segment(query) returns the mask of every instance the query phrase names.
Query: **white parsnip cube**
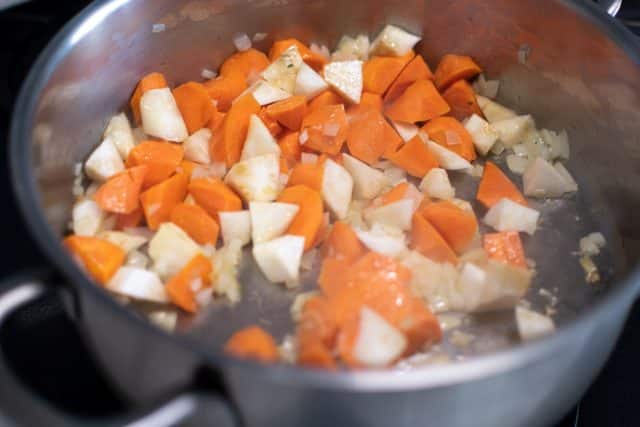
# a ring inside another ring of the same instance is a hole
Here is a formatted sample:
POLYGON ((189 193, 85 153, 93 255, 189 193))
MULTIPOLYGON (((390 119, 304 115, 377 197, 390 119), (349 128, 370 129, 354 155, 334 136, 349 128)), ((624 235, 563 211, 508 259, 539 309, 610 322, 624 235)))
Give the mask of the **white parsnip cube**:
POLYGON ((475 147, 478 152, 484 156, 489 152, 499 138, 498 134, 489 123, 479 116, 474 114, 465 122, 464 126, 471 136, 475 147))
POLYGON ((127 266, 122 266, 115 274, 107 284, 106 288, 115 293, 139 300, 161 303, 167 303, 169 300, 162 282, 156 273, 142 268, 127 266))
POLYGON ((537 227, 537 223, 540 215, 539 212, 533 209, 519 204, 507 198, 503 198, 489 209, 484 218, 484 222, 488 225, 499 231, 514 231, 525 232, 533 236, 537 227))
POLYGON ((74 234, 82 236, 95 236, 100 230, 106 215, 104 211, 100 208, 96 202, 90 199, 79 199, 74 205, 72 211, 72 222, 74 234))
POLYGON ((92 153, 88 158, 85 164, 85 173, 92 179, 98 181, 106 181, 112 176, 120 172, 124 171, 125 167, 121 157, 112 141, 109 139, 105 139, 92 153))
POLYGON ((293 285, 297 284, 299 273, 300 264, 304 248, 304 238, 299 236, 287 235, 262 243, 253 246, 253 255, 259 267, 268 280, 274 283, 284 283, 288 285, 293 285))
POLYGON ((136 234, 133 234, 121 231, 105 231, 98 234, 98 237, 108 241, 118 246, 128 253, 135 251, 148 242, 148 238, 144 236, 136 234))
POLYGON ((421 39, 419 36, 412 34, 394 25, 387 25, 373 41, 370 50, 370 55, 389 56, 402 56, 408 53, 421 39))
POLYGON ((258 104, 263 106, 286 99, 291 97, 291 93, 287 92, 280 88, 264 80, 258 80, 253 85, 235 99, 238 99, 246 93, 251 93, 258 104))
POLYGON ((249 210, 239 211, 219 212, 220 227, 224 243, 228 245, 231 241, 236 240, 240 242, 242 247, 251 241, 251 216, 249 210))
POLYGON ((273 154, 266 154, 243 160, 237 163, 230 169, 225 178, 225 182, 237 192, 246 202, 257 201, 261 201, 265 202, 272 201, 276 198, 280 190, 279 175, 279 159, 277 155, 273 154))
POLYGON ((184 152, 184 158, 187 160, 202 164, 209 164, 211 161, 209 150, 209 142, 212 136, 211 130, 207 128, 203 128, 191 134, 183 144, 184 152))
MULTIPOLYGON (((448 170, 468 170, 472 168, 471 164, 465 159, 456 153, 432 141, 427 139, 426 143, 429 149, 436 159, 441 168, 448 170)), ((418 133, 421 137, 425 134, 422 133, 418 133)))
POLYGON ((303 62, 296 77, 294 95, 301 95, 307 97, 307 99, 311 99, 330 87, 325 80, 314 70, 309 66, 303 62))
POLYGON ((125 161, 131 149, 133 149, 136 143, 134 137, 129 121, 123 112, 112 117, 107 126, 104 135, 104 139, 110 139, 113 143, 118 151, 122 159, 125 161))
POLYGON ((249 209, 251 217, 252 231, 252 240, 254 245, 271 240, 283 234, 287 229, 295 217, 299 210, 299 206, 295 204, 272 202, 250 202, 249 209))
POLYGON ((447 200, 455 197, 455 189, 451 184, 446 171, 441 168, 432 168, 423 178, 419 187, 427 196, 438 199, 447 200))
POLYGON ((332 62, 324 66, 324 77, 327 83, 339 93, 343 97, 350 102, 354 104, 359 104, 363 88, 363 65, 362 61, 356 60, 344 61, 332 62))
POLYGON ((382 190, 386 184, 386 179, 384 173, 343 152, 342 156, 344 168, 351 174, 354 183, 353 194, 356 199, 363 199, 367 200, 375 198, 382 190))
POLYGON ((297 75, 303 61, 301 56, 296 46, 291 46, 284 51, 279 58, 278 58, 267 67, 261 74, 262 78, 272 85, 290 94, 294 92, 297 75))
POLYGON ((364 217, 369 225, 378 224, 403 230, 409 230, 411 227, 412 218, 414 210, 414 200, 406 198, 401 200, 378 207, 370 208, 364 211, 364 217))
POLYGON ((555 331, 555 326, 553 320, 547 316, 519 306, 515 308, 515 316, 519 334, 522 340, 526 341, 540 338, 555 331))
POLYGON ((156 272, 162 279, 168 279, 176 274, 195 256, 202 253, 201 247, 190 238, 183 230, 173 223, 168 222, 160 225, 156 233, 149 243, 148 253, 153 262, 152 270, 156 272))
POLYGON ((250 158, 267 154, 276 154, 279 158, 281 151, 277 143, 277 142, 261 119, 257 115, 253 114, 250 117, 248 130, 241 155, 241 160, 245 160, 250 158))
POLYGON ((375 311, 363 305, 360 311, 358 334, 354 346, 354 355, 356 359, 364 365, 370 367, 383 367, 390 364, 401 356, 407 347, 408 343, 406 336, 392 325, 379 314, 375 311))
POLYGON ((328 158, 324 163, 324 170, 321 190, 321 194, 325 203, 336 218, 341 219, 345 219, 352 198, 353 180, 348 171, 342 166, 328 158))

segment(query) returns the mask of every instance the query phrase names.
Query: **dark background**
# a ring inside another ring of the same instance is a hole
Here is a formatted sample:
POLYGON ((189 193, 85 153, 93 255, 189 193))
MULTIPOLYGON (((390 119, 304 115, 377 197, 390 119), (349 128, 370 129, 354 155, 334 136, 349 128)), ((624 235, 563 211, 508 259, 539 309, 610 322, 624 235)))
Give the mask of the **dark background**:
MULTIPOLYGON (((127 405, 115 395, 92 361, 77 332, 56 298, 49 299, 12 318, 0 331, 0 344, 17 376, 35 392, 49 401, 63 411, 95 419, 128 410, 127 405)), ((7 155, 7 131, 12 115, 12 106, 22 82, 32 63, 51 37, 76 13, 90 2, 85 0, 39 0, 0 12, 0 109, 0 143, 4 146, 0 151, 0 215, 3 224, 2 237, 5 249, 0 257, 0 277, 4 278, 12 274, 46 264, 44 257, 29 237, 16 206, 10 183, 7 155)), ((636 304, 620 342, 605 368, 577 407, 575 407, 558 426, 603 426, 622 427, 640 425, 637 407, 640 402, 636 394, 637 385, 640 381, 640 370, 637 366, 640 358, 640 306, 636 304)), ((640 35, 640 1, 624 0, 619 18, 640 35)), ((0 396, 0 415, 3 402, 0 396)))

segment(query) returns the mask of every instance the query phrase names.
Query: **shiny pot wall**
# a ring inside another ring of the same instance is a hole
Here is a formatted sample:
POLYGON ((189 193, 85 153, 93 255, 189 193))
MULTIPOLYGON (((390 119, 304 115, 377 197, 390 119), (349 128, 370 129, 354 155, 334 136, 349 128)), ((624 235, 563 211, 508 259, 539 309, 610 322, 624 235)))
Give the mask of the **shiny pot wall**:
POLYGON ((108 117, 123 107, 139 77, 150 70, 161 71, 174 83, 197 78, 204 67, 215 69, 222 59, 233 51, 232 36, 238 32, 269 34, 257 47, 264 49, 276 38, 288 35, 333 46, 343 33, 375 33, 386 23, 395 23, 424 36, 419 50, 432 65, 446 52, 470 54, 485 66, 488 76, 502 79, 501 101, 534 115, 541 127, 568 128, 572 142, 572 166, 588 165, 586 177, 611 205, 619 234, 639 238, 640 230, 632 218, 640 206, 640 143, 640 73, 637 42, 620 26, 589 5, 567 1, 455 0, 451 1, 209 0, 115 0, 99 1, 68 25, 45 51, 26 82, 18 104, 12 130, 12 169, 21 207, 35 237, 71 282, 76 298, 74 309, 99 360, 123 394, 136 404, 145 404, 170 396, 204 378, 206 390, 231 399, 247 425, 420 425, 449 426, 544 425, 558 418, 580 396, 601 367, 614 344, 638 288, 637 277, 622 278, 609 289, 600 301, 551 338, 506 352, 454 365, 403 374, 387 372, 328 374, 283 367, 262 367, 217 355, 183 337, 167 337, 112 301, 104 292, 88 282, 58 244, 69 217, 74 164, 83 160, 97 143, 108 117), (163 24, 164 31, 153 33, 154 24, 163 24))

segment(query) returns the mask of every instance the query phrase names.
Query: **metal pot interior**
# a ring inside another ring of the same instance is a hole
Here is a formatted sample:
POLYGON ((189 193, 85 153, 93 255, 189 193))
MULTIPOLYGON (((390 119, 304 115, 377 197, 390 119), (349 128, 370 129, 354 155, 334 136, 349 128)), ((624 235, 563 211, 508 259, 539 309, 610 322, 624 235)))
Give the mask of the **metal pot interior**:
MULTIPOLYGON (((527 1, 491 0, 421 1, 373 0, 368 2, 321 0, 258 1, 116 0, 97 2, 84 20, 72 23, 45 54, 24 91, 26 115, 17 118, 20 145, 13 150, 21 202, 31 224, 46 225, 36 237, 51 253, 60 250, 54 240, 63 237, 70 216, 74 165, 83 160, 98 143, 109 116, 125 107, 138 78, 149 71, 162 71, 173 84, 199 79, 202 68, 214 69, 234 50, 232 39, 237 32, 268 34, 256 47, 265 51, 274 39, 289 37, 335 46, 341 34, 376 33, 386 23, 395 23, 424 36, 417 49, 433 68, 441 55, 452 52, 472 55, 485 69, 487 76, 502 80, 499 101, 522 112, 532 113, 539 127, 569 131, 572 152, 569 168, 582 188, 576 198, 533 204, 543 211, 543 224, 536 237, 525 242, 527 253, 538 261, 538 273, 527 299, 541 311, 548 302, 539 289, 558 290, 557 323, 565 324, 622 285, 636 259, 630 243, 640 238, 640 227, 633 219, 640 206, 640 147, 640 69, 637 64, 637 45, 618 27, 604 19, 593 20, 593 11, 566 1, 527 1), (601 285, 588 285, 574 252, 580 237, 599 229, 609 241, 605 253, 597 260, 603 279, 601 285), (164 24, 164 31, 154 32, 154 24, 164 24)), ((243 302, 233 310, 221 302, 194 318, 184 316, 180 321, 180 331, 214 351, 235 328, 250 322, 261 322, 280 337, 291 330, 288 307, 295 294, 266 283, 248 266, 241 275, 246 288, 243 302)), ((485 344, 461 354, 465 357, 518 345, 511 312, 479 317, 469 328, 485 344)), ((460 177, 462 195, 469 198, 475 189, 460 177)))

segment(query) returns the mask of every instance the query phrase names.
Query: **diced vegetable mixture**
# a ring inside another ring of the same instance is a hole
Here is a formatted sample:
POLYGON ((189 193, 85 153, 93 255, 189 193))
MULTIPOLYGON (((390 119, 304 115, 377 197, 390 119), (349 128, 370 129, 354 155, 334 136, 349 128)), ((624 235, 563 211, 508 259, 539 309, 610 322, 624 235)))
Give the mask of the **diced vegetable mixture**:
MULTIPOLYGON (((440 342, 443 333, 436 314, 447 312, 471 313, 512 309, 523 340, 538 337, 555 329, 552 318, 519 305, 534 276, 521 239, 534 237, 540 213, 528 205, 527 198, 556 198, 577 191, 577 184, 563 163, 570 156, 567 133, 536 128, 534 119, 494 102, 500 82, 486 80, 479 65, 471 57, 454 53, 443 56, 434 71, 413 49, 421 38, 389 24, 370 42, 368 35, 344 36, 334 52, 293 39, 276 40, 267 54, 252 48, 249 36, 234 38, 238 51, 226 59, 217 72, 202 73, 211 80, 187 82, 174 87, 157 71, 142 77, 131 96, 129 110, 111 118, 102 141, 84 162, 85 185, 75 182, 71 232, 63 243, 92 278, 110 292, 135 300, 172 305, 191 314, 204 310, 214 297, 237 302, 243 293, 237 278, 241 256, 252 256, 266 279, 292 289, 299 285, 301 272, 315 262, 321 265, 315 292, 300 294, 291 308, 296 322, 294 362, 304 366, 327 369, 385 367, 440 342), (457 198, 451 174, 466 174, 479 182, 474 202, 457 198), (490 157, 502 154, 512 174, 522 175, 523 186, 514 183, 490 157), (479 221, 493 230, 481 236, 479 221)), ((267 363, 282 360, 274 337, 257 325, 236 332, 225 346, 229 353, 267 363)))

